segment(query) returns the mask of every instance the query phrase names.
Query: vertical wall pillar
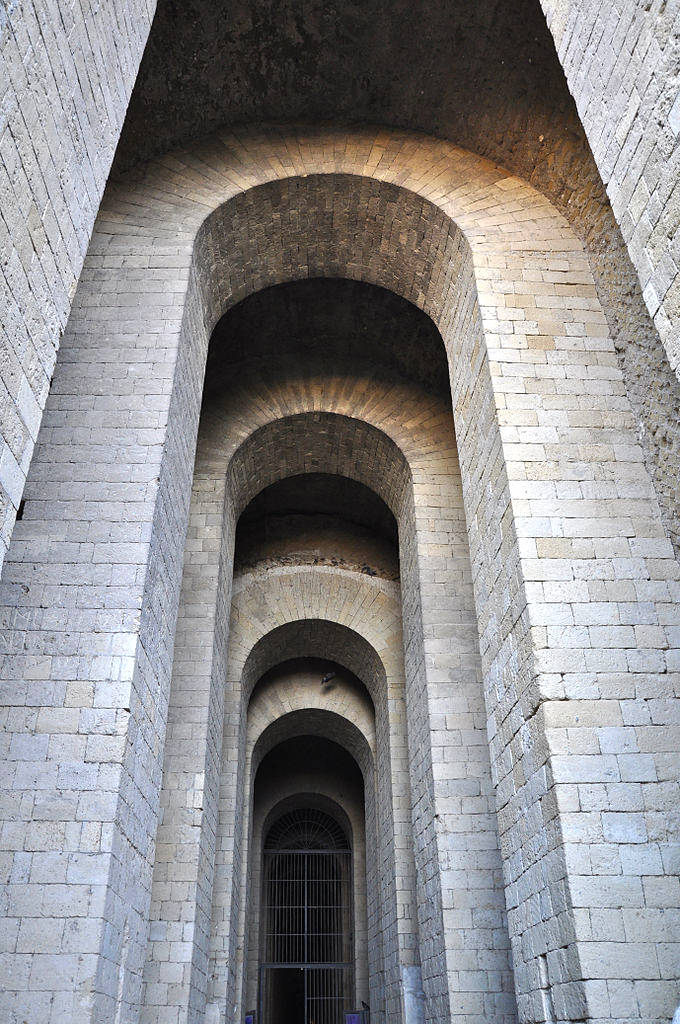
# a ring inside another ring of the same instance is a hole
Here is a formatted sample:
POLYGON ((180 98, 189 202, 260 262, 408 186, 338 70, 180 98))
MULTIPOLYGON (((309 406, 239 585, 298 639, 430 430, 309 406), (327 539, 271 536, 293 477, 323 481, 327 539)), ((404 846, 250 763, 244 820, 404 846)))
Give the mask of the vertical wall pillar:
POLYGON ((91 249, 63 347, 27 485, 25 517, 17 527, 2 584, 3 659, 0 665, 5 712, 10 793, 3 808, 2 861, 9 915, 0 1017, 78 1024, 129 1020, 139 1004, 174 632, 205 347, 204 333, 186 271, 173 270, 175 261, 190 262, 181 241, 154 249, 155 294, 148 288, 148 257, 116 256, 104 222, 91 249), (107 264, 105 293, 98 269, 107 264))
POLYGON ((594 0, 540 0, 581 121, 639 280, 646 305, 662 340, 671 367, 680 377, 680 328, 678 321, 680 286, 676 241, 678 220, 677 185, 680 167, 680 104, 677 87, 678 35, 678 5, 660 0, 647 3, 594 0))
POLYGON ((160 1024, 170 1017, 186 1023, 203 1021, 207 992, 213 881, 222 754, 233 551, 233 532, 223 537, 224 473, 209 473, 200 464, 195 472, 176 635, 161 794, 161 814, 153 876, 149 941, 146 956, 141 1024, 160 1024))
POLYGON ((679 798, 677 764, 678 585, 680 570, 664 532, 652 485, 645 470, 621 376, 586 261, 566 234, 563 251, 490 254, 479 282, 481 322, 473 305, 463 311, 450 336, 466 339, 452 360, 453 391, 470 539, 516 986, 521 1020, 668 1020, 677 991, 680 890, 673 873, 680 847, 671 816, 679 798), (474 339, 483 328, 487 351, 474 339))
POLYGON ((420 930, 426 1020, 512 1023, 516 1014, 510 964, 501 862, 485 725, 484 702, 462 495, 453 435, 448 449, 443 447, 418 466, 414 480, 416 564, 408 566, 412 555, 408 539, 402 545, 402 577, 408 580, 412 571, 419 582, 420 608, 414 602, 414 592, 404 594, 407 688, 417 870, 420 887, 420 930), (419 615, 423 623, 420 629, 414 619, 419 615))
POLYGON ((0 19, 0 59, 3 99, 0 186, 2 197, 0 292, 4 303, 0 331, 0 357, 3 367, 3 433, 0 443, 0 569, 8 547, 44 409, 60 342, 68 317, 155 9, 156 0, 113 0, 94 9, 80 0, 57 9, 38 0, 3 4, 0 19))

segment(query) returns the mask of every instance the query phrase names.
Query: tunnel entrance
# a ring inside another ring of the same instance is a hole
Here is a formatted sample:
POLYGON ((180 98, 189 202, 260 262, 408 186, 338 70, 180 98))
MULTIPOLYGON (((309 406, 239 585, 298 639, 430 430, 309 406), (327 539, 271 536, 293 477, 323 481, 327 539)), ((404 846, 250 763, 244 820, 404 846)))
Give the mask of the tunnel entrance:
POLYGON ((260 972, 260 1004, 262 1024, 342 1024, 344 1011, 351 1008, 353 988, 352 897, 352 861, 349 843, 340 825, 329 815, 315 808, 301 808, 286 813, 273 824, 266 836, 263 853, 263 922, 262 947, 264 954, 260 972))

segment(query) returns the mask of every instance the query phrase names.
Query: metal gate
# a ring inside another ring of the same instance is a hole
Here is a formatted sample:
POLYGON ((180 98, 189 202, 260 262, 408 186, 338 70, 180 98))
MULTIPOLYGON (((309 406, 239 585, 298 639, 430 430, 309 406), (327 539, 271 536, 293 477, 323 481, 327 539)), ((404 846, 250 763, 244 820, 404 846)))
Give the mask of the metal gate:
POLYGON ((351 1008, 353 991, 351 897, 351 853, 344 833, 332 818, 315 809, 290 811, 269 830, 263 856, 263 901, 262 956, 260 978, 260 1008, 262 1024, 342 1024, 344 1010, 351 1008))

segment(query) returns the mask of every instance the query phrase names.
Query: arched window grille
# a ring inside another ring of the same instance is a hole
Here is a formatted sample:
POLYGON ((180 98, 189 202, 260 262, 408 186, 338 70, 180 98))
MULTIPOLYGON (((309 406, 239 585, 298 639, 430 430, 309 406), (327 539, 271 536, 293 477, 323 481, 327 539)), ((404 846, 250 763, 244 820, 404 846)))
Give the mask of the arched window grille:
POLYGON ((352 1008, 353 957, 351 852, 345 832, 331 816, 315 808, 302 808, 287 812, 275 821, 265 837, 263 856, 263 910, 261 982, 261 1017, 263 1024, 342 1024, 344 1011, 352 1008))

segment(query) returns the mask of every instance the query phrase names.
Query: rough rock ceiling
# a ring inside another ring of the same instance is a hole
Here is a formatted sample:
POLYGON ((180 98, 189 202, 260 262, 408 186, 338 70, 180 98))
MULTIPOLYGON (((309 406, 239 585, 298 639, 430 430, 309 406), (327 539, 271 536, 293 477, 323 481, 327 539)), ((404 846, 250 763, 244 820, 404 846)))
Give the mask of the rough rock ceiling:
POLYGON ((374 492, 362 484, 346 477, 316 473, 284 478, 261 491, 243 513, 237 526, 234 565, 236 573, 257 567, 261 569, 279 565, 330 565, 395 580, 399 578, 397 524, 390 510, 374 492))
MULTIPOLYGON (((334 773, 346 787, 350 786, 360 793, 363 788, 363 780, 355 759, 341 746, 332 740, 311 735, 297 735, 292 738, 285 738, 264 757, 258 769, 255 783, 256 791, 256 801, 262 790, 272 789, 286 776, 304 776, 312 778, 316 775, 334 773)), ((335 666, 328 662, 316 662, 320 674, 335 666)), ((298 663, 302 669, 312 667, 316 663, 311 660, 298 663)), ((358 686, 364 689, 361 683, 357 680, 358 686)))
POLYGON ((117 155, 117 171, 223 127, 264 122, 380 123, 433 133, 493 159, 529 179, 564 207, 576 187, 598 188, 599 181, 538 0, 338 0, 160 0, 117 155))

